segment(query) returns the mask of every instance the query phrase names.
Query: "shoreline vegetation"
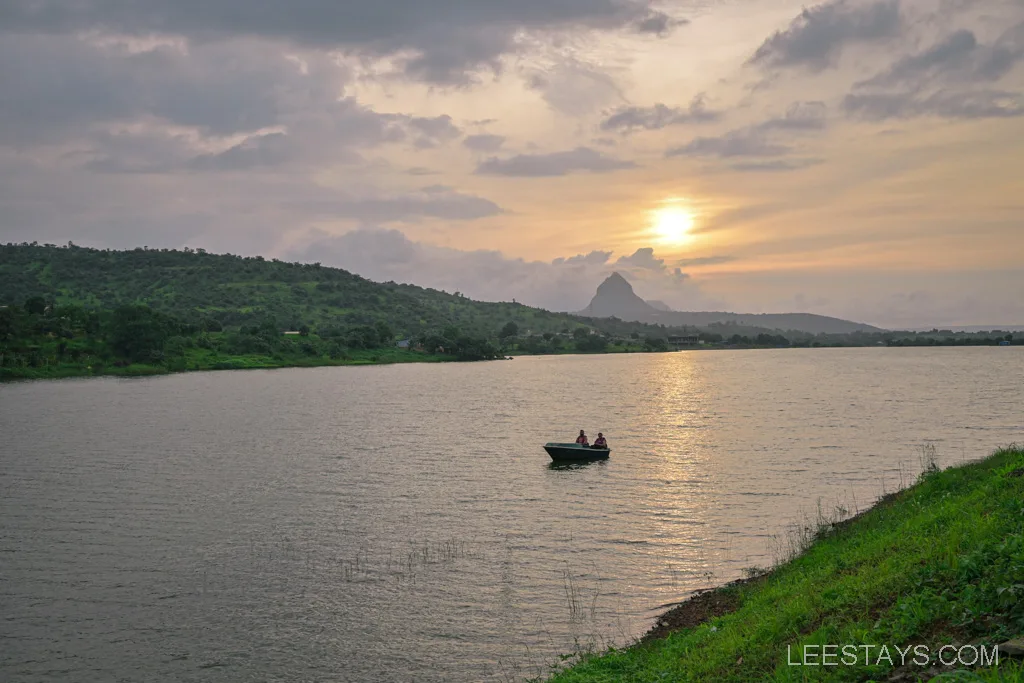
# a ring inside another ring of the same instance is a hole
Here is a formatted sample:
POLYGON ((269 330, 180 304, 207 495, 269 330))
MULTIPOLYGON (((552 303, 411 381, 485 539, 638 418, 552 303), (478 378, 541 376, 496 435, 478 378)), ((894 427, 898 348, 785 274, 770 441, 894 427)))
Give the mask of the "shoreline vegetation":
MULTIPOLYGON (((215 319, 201 316, 190 322, 143 305, 125 305, 110 311, 58 304, 36 296, 19 305, 0 306, 0 381, 101 376, 137 377, 196 371, 474 361, 507 359, 514 356, 669 352, 668 337, 633 334, 621 337, 604 334, 582 324, 566 332, 522 337, 511 320, 493 338, 469 336, 451 324, 438 332, 400 340, 386 323, 363 325, 346 330, 329 328, 313 332, 305 325, 294 331, 283 330, 272 317, 256 325, 225 328, 215 319)), ((717 334, 699 333, 699 342, 683 348, 690 350, 936 346, 1003 346, 1024 344, 1024 335, 979 333, 940 337, 939 331, 875 342, 856 340, 793 343, 784 335, 762 333, 753 337, 739 336, 726 339, 717 334)))
MULTIPOLYGON (((462 344, 437 345, 432 353, 421 346, 410 348, 379 346, 350 348, 316 335, 299 333, 294 340, 286 337, 275 342, 239 340, 236 333, 204 333, 192 337, 179 335, 170 337, 156 349, 118 352, 103 340, 78 339, 73 335, 48 333, 27 343, 0 345, 0 381, 92 377, 143 377, 198 371, 300 368, 481 361, 486 360, 512 360, 516 356, 560 355, 595 355, 669 352, 666 340, 599 340, 593 350, 572 345, 556 350, 528 350, 517 344, 495 345, 484 339, 462 338, 462 344)), ((695 345, 682 350, 738 350, 804 348, 853 348, 869 346, 849 344, 805 345, 759 343, 752 341, 695 345)), ((886 346, 997 346, 999 340, 986 340, 984 344, 890 344, 886 346)), ((3 312, 0 308, 0 336, 4 328, 3 312)), ((145 318, 150 313, 137 310, 132 313, 145 318)))
POLYGON ((600 652, 580 652, 568 657, 569 666, 553 674, 548 683, 688 681, 915 681, 942 680, 1024 682, 1024 474, 1024 447, 1013 444, 980 461, 941 470, 935 465, 934 449, 922 448, 922 473, 914 485, 883 497, 869 509, 852 517, 842 507, 793 527, 782 559, 771 569, 750 568, 747 577, 691 597, 662 614, 649 632, 632 646, 600 652), (998 650, 998 666, 991 660, 998 650))
POLYGON ((118 251, 30 243, 0 245, 0 380, 98 376, 137 376, 204 370, 490 360, 523 355, 659 352, 681 347, 700 349, 797 348, 864 346, 945 346, 1024 345, 1024 333, 997 331, 970 333, 936 329, 929 332, 854 332, 843 334, 812 334, 795 330, 771 330, 725 321, 702 327, 678 327, 552 312, 512 302, 478 302, 461 295, 407 285, 371 282, 341 269, 193 250, 137 249, 118 251))

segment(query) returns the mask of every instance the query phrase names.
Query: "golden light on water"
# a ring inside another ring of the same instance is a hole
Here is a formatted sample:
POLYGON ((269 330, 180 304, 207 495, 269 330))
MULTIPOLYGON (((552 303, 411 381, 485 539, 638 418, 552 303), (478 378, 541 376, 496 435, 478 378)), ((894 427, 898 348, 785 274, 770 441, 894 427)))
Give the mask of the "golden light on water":
POLYGON ((661 207, 650 212, 651 226, 653 232, 663 244, 680 245, 689 242, 692 238, 691 232, 695 224, 695 216, 693 210, 686 205, 677 201, 672 201, 661 207))

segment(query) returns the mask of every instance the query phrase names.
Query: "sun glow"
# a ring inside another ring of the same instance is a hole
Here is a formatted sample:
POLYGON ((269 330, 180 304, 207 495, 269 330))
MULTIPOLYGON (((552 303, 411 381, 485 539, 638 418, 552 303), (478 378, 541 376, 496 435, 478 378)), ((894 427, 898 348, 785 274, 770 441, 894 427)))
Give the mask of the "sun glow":
POLYGON ((672 204, 655 210, 651 212, 651 223, 653 231, 664 243, 679 245, 684 244, 692 239, 691 231, 694 227, 695 219, 694 214, 690 209, 676 204, 672 204))

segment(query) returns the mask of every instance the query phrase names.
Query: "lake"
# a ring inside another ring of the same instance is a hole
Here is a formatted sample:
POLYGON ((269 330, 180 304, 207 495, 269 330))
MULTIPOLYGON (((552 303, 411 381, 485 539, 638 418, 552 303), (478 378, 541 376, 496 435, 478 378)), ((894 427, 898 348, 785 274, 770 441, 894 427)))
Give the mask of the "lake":
POLYGON ((137 379, 88 379, 0 385, 0 679, 7 681, 503 681, 543 675, 557 655, 581 647, 626 643, 645 632, 662 606, 700 589, 740 577, 748 567, 769 565, 785 548, 788 527, 823 509, 863 510, 881 494, 912 482, 931 448, 942 466, 978 458, 1024 436, 1024 347, 703 351, 637 355, 526 357, 500 362, 215 372, 137 379), (546 441, 572 441, 580 428, 606 434, 613 450, 609 461, 556 469, 540 446, 546 441))

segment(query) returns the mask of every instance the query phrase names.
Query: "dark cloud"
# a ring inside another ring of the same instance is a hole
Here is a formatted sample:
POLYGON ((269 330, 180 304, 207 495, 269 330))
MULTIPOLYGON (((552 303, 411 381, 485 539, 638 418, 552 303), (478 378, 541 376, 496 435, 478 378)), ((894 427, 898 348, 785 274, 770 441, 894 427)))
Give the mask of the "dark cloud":
POLYGON ((670 126, 683 124, 712 122, 722 119, 722 113, 708 108, 703 94, 698 94, 686 108, 675 108, 658 103, 650 107, 622 107, 611 112, 602 122, 600 126, 602 130, 626 133, 636 130, 656 130, 670 126))
POLYGON ((653 34, 659 36, 663 36, 669 34, 674 28, 690 23, 685 19, 679 19, 671 17, 663 12, 657 11, 651 11, 648 15, 638 20, 634 23, 634 28, 638 33, 647 34, 653 34))
POLYGON ((595 250, 585 254, 580 254, 570 257, 559 257, 552 260, 552 265, 565 265, 580 264, 599 265, 607 263, 613 252, 609 251, 595 250))
POLYGON ((282 133, 274 133, 266 135, 251 137, 225 151, 215 154, 201 154, 190 160, 189 166, 195 170, 228 171, 247 170, 262 167, 273 167, 282 165, 292 160, 295 149, 289 143, 288 136, 282 133))
POLYGON ((195 127, 210 135, 224 135, 255 130, 281 123, 287 98, 315 99, 320 105, 328 101, 327 91, 336 93, 346 75, 343 70, 318 66, 310 78, 300 78, 295 67, 275 51, 246 45, 245 59, 238 59, 237 45, 196 46, 187 53, 172 46, 158 45, 144 52, 131 52, 118 46, 105 46, 62 37, 5 35, 0 40, 0 124, 0 141, 13 140, 23 144, 46 140, 96 122, 131 120, 149 116, 182 126, 195 127))
POLYGON ((631 267, 662 271, 665 267, 664 259, 657 258, 654 254, 653 248, 647 247, 637 249, 632 255, 620 257, 617 261, 617 265, 631 267))
POLYGON ((501 206, 485 197, 437 185, 418 189, 384 191, 354 178, 334 186, 313 182, 304 174, 249 171, 223 174, 214 181, 204 172, 178 173, 171 176, 136 173, 98 173, 69 168, 54 169, 42 164, 8 162, 7 156, 0 153, 0 242, 25 239, 63 243, 69 240, 101 247, 123 248, 142 245, 183 246, 187 244, 236 253, 272 253, 284 236, 327 224, 350 227, 378 224, 408 224, 432 221, 449 223, 463 222, 502 214, 501 206))
POLYGON ((843 105, 847 113, 856 117, 877 121, 931 116, 952 119, 1010 118, 1024 116, 1024 95, 1018 92, 987 89, 971 89, 957 92, 940 91, 927 95, 921 95, 916 92, 874 93, 853 93, 846 96, 843 105))
POLYGON ((748 130, 741 130, 727 133, 719 137, 699 137, 685 145, 669 149, 666 153, 667 157, 680 156, 711 156, 723 158, 742 157, 776 157, 785 155, 791 151, 790 147, 769 141, 763 136, 748 130))
POLYGON ((494 152, 500 149, 506 140, 505 136, 490 134, 478 134, 467 136, 463 141, 463 145, 469 149, 481 152, 494 152))
POLYGON ((355 158, 354 149, 404 141, 416 147, 437 147, 458 138, 462 133, 449 116, 425 117, 375 112, 350 97, 339 99, 350 74, 325 55, 304 52, 299 63, 281 53, 280 47, 250 41, 197 45, 185 50, 165 43, 132 50, 121 44, 103 44, 65 37, 4 35, 0 45, 0 143, 24 149, 39 145, 74 144, 95 170, 150 171, 187 167, 216 170, 355 158))
POLYGON ((424 218, 436 218, 450 220, 473 220, 503 213, 501 207, 488 199, 459 192, 445 186, 431 186, 414 193, 404 193, 379 196, 344 196, 309 200, 305 199, 286 206, 302 212, 308 219, 353 219, 365 224, 380 224, 420 220, 424 218))
MULTIPOLYGON (((848 115, 875 121, 924 117, 952 119, 979 119, 1016 117, 1024 115, 1024 92, 999 87, 998 82, 1024 60, 1024 23, 1017 23, 989 44, 982 43, 971 30, 963 29, 954 30, 920 51, 904 55, 873 77, 855 84, 853 91, 843 99, 843 107, 848 115)), ((1017 7, 1017 18, 1024 14, 1024 8, 1017 7)))
POLYGON ((856 84, 855 89, 862 90, 920 92, 927 88, 952 88, 976 86, 981 83, 994 83, 1009 73, 1024 60, 1024 23, 1004 33, 990 45, 980 43, 973 32, 963 29, 951 33, 922 51, 900 57, 886 70, 871 78, 856 84))
POLYGON ((857 84, 856 88, 891 88, 895 87, 920 88, 929 85, 944 86, 965 85, 998 81, 1024 60, 1024 23, 1004 33, 997 41, 990 45, 980 44, 973 32, 965 29, 954 31, 923 51, 900 58, 887 69, 873 77, 857 84))
POLYGON ((881 86, 901 84, 911 80, 915 85, 922 75, 934 70, 941 70, 960 67, 975 53, 978 43, 973 32, 966 30, 960 30, 951 34, 935 45, 920 53, 904 57, 891 66, 888 70, 861 84, 863 86, 877 85, 881 86))
POLYGON ((749 126, 731 131, 716 137, 699 137, 684 145, 668 149, 665 156, 719 157, 723 159, 752 158, 758 161, 734 163, 731 167, 742 171, 772 171, 795 170, 817 162, 817 160, 799 159, 781 159, 794 151, 790 145, 778 142, 775 138, 783 134, 791 135, 822 130, 827 126, 827 108, 823 102, 809 101, 791 103, 784 115, 771 118, 749 126), (772 159, 766 162, 759 159, 772 159))
POLYGON ((476 172, 480 174, 520 177, 539 177, 562 176, 577 172, 600 173, 635 167, 633 162, 612 158, 588 147, 580 147, 572 150, 543 154, 523 154, 504 159, 492 157, 478 165, 476 172))
POLYGON ((749 60, 751 64, 782 67, 799 66, 822 69, 832 65, 845 46, 852 44, 884 42, 899 36, 902 26, 899 0, 876 0, 869 2, 845 0, 831 0, 822 4, 806 9, 784 30, 778 31, 764 42, 749 60))
POLYGON ((0 28, 3 32, 76 34, 86 32, 117 33, 136 36, 180 35, 198 43, 244 36, 284 41, 299 46, 335 49, 353 49, 373 55, 413 54, 406 63, 407 72, 424 80, 443 83, 466 82, 467 72, 482 66, 493 66, 499 56, 513 49, 516 34, 524 30, 541 31, 571 28, 609 29, 647 27, 649 31, 668 20, 651 11, 648 0, 473 0, 380 0, 369 3, 359 0, 305 0, 254 3, 243 0, 137 0, 129 3, 122 0, 7 0, 0 9, 0 28))
POLYGON ((824 163, 821 159, 807 158, 805 159, 778 159, 767 161, 760 161, 742 162, 734 164, 729 167, 734 170, 748 172, 782 172, 799 170, 824 163))
POLYGON ((752 131, 763 132, 776 130, 789 131, 815 131, 825 128, 827 121, 827 107, 823 102, 817 101, 793 102, 783 116, 769 119, 752 127, 752 131))
MULTIPOLYGON (((462 135, 462 131, 454 124, 451 117, 446 114, 434 117, 405 117, 406 125, 415 135, 415 147, 420 148, 435 148, 447 142, 458 139, 462 135)), ((400 120, 404 117, 391 117, 400 120)))

